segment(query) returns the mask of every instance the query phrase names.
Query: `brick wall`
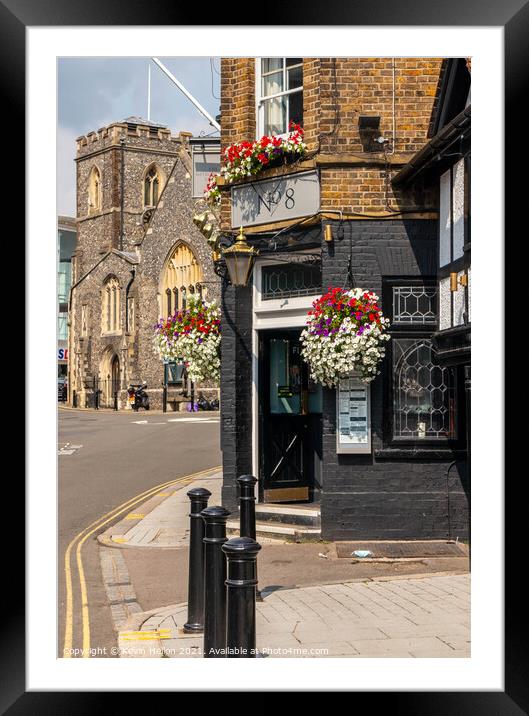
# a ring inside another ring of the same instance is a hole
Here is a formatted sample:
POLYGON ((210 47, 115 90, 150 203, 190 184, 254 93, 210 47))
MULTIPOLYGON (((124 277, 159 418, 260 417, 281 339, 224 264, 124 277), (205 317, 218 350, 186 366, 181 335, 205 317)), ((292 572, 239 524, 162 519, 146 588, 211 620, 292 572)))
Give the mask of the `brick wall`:
MULTIPOLYGON (((305 162, 261 172, 257 179, 314 167, 320 170, 322 212, 327 209, 345 212, 344 240, 322 245, 322 287, 345 285, 351 240, 356 284, 381 294, 384 277, 436 275, 437 225, 437 196, 420 182, 394 191, 390 179, 427 141, 443 61, 433 58, 322 58, 304 58, 304 128, 310 156, 305 162), (379 134, 391 140, 389 151, 364 152, 358 128, 359 116, 380 115, 379 134)), ((324 539, 429 538, 464 537, 468 535, 467 477, 464 464, 455 460, 461 456, 448 449, 418 456, 412 452, 389 453, 383 424, 389 389, 382 374, 372 383, 372 408, 373 454, 365 456, 336 454, 335 391, 324 389, 321 511, 324 539)), ((224 473, 223 502, 233 508, 235 501, 235 477, 251 469, 251 299, 249 291, 223 287, 222 438, 224 473)), ((253 58, 229 58, 222 61, 221 139, 223 148, 232 143, 256 138, 255 113, 255 62, 253 58)), ((225 231, 231 230, 229 190, 222 197, 222 224, 225 231)))
MULTIPOLYGON (((321 168, 322 207, 364 214, 419 210, 435 210, 435 198, 419 183, 412 188, 402 187, 394 191, 390 179, 423 145, 427 137, 436 95, 442 61, 435 58, 364 58, 305 58, 303 63, 304 101, 303 125, 308 149, 316 166, 321 168), (366 153, 363 148, 358 127, 358 118, 364 116, 380 116, 380 134, 391 141, 387 154, 382 150, 366 153)), ((226 58, 221 63, 221 137, 222 149, 234 142, 256 139, 255 86, 255 58, 226 58)), ((228 192, 222 200, 223 230, 231 230, 228 192)), ((299 162, 286 170, 294 172, 308 167, 307 162, 299 162)), ((262 171, 257 178, 273 176, 278 170, 262 171)))

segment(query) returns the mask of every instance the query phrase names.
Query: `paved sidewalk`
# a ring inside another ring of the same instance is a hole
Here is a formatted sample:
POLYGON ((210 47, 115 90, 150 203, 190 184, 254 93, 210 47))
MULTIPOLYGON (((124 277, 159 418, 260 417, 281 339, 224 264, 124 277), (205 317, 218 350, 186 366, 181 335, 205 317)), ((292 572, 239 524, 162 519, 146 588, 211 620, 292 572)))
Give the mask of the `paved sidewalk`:
POLYGON ((220 504, 222 483, 221 477, 222 473, 218 471, 205 477, 201 477, 185 485, 185 490, 181 484, 158 494, 158 498, 164 498, 160 503, 147 513, 143 515, 147 502, 142 507, 142 512, 133 511, 120 522, 108 529, 104 534, 105 540, 99 540, 107 544, 112 543, 134 547, 184 547, 188 545, 189 531, 189 513, 190 503, 187 493, 191 488, 199 486, 207 489, 212 493, 208 503, 213 506, 220 504))
MULTIPOLYGON (((373 580, 290 589, 262 590, 263 602, 257 604, 257 649, 266 657, 402 657, 461 658, 470 657, 470 574, 399 579, 395 578, 377 578, 373 580)), ((187 604, 180 604, 131 616, 119 633, 120 656, 148 658, 202 657, 202 637, 183 634, 182 627, 187 619, 187 604)))

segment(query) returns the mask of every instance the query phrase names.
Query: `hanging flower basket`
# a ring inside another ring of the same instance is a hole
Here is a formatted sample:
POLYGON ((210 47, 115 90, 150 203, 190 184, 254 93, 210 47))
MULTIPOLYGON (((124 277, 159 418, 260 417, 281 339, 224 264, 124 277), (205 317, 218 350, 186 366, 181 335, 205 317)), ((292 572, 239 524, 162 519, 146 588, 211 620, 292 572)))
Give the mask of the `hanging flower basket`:
POLYGON ((221 177, 228 182, 231 182, 254 176, 264 169, 291 163, 303 157, 307 151, 307 146, 303 140, 304 130, 300 125, 290 122, 288 135, 284 136, 277 136, 265 135, 254 142, 244 141, 229 146, 222 152, 222 159, 224 163, 219 174, 210 174, 204 193, 205 200, 212 205, 218 205, 220 201, 220 191, 217 184, 217 179, 221 177))
POLYGON ((220 310, 214 301, 208 304, 199 297, 191 294, 187 300, 187 307, 166 319, 162 319, 155 327, 154 344, 155 350, 162 359, 185 363, 191 380, 197 383, 207 380, 211 380, 218 384, 220 379, 220 310))
POLYGON ((309 311, 305 329, 301 332, 302 354, 309 367, 312 379, 328 387, 336 386, 340 378, 355 372, 363 382, 369 383, 380 371, 376 368, 385 354, 384 342, 390 339, 385 331, 389 324, 389 319, 384 318, 381 310, 378 305, 378 296, 371 292, 360 289, 345 290, 341 288, 329 288, 328 292, 313 303, 313 310, 309 311))

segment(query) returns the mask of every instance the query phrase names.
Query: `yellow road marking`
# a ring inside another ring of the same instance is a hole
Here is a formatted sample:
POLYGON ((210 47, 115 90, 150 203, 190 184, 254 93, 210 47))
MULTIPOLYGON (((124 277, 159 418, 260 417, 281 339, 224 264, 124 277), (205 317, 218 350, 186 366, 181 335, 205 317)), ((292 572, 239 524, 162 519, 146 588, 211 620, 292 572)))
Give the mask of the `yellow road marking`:
POLYGON ((201 471, 191 475, 169 481, 149 489, 123 503, 89 525, 76 535, 69 543, 65 553, 66 610, 65 625, 65 634, 63 652, 63 658, 71 658, 71 653, 73 642, 73 594, 71 564, 71 552, 77 540, 79 540, 76 550, 76 560, 80 581, 83 633, 83 646, 85 658, 89 658, 90 634, 88 599, 84 572, 81 555, 81 548, 87 538, 100 528, 104 526, 146 498, 155 494, 161 489, 177 484, 187 484, 200 477, 217 471, 222 468, 219 466, 201 471), (83 536, 86 531, 91 529, 91 531, 83 536))
POLYGON ((158 638, 163 639, 167 639, 171 638, 171 633, 169 629, 157 629, 153 630, 137 631, 125 632, 121 632, 119 636, 121 640, 130 640, 153 639, 158 638))
POLYGON ((124 520, 130 520, 143 519, 145 516, 145 514, 139 513, 129 513, 129 514, 125 516, 124 520))
POLYGON ((172 637, 168 635, 164 636, 154 635, 152 636, 144 636, 130 637, 122 638, 122 641, 149 641, 166 640, 172 637))
POLYGON ((128 538, 124 537, 112 537, 112 541, 116 543, 126 543, 128 542, 128 538))

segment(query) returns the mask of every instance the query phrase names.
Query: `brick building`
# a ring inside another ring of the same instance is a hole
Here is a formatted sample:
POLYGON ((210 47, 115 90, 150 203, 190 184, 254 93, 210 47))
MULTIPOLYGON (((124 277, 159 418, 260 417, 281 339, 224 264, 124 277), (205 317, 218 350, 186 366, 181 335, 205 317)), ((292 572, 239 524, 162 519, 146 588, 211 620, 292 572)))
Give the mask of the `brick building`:
POLYGON ((392 180, 413 162, 442 125, 449 61, 433 58, 224 58, 221 67, 221 150, 236 142, 287 132, 291 120, 303 125, 308 152, 301 161, 260 171, 255 177, 221 185, 222 233, 233 236, 242 224, 248 243, 260 249, 248 287, 234 287, 225 277, 222 287, 223 326, 221 395, 224 505, 236 506, 236 476, 249 472, 259 479, 258 519, 310 525, 326 539, 467 538, 469 482, 465 425, 464 379, 457 364, 440 364, 433 336, 439 329, 438 273, 440 188, 427 172, 415 172, 408 182, 392 180), (335 390, 312 384, 300 356, 299 335, 314 298, 329 286, 354 286, 375 291, 381 297, 391 336, 380 374, 367 388, 352 378, 335 390), (367 404, 361 437, 348 439, 348 419, 367 404), (292 387, 292 373, 301 376, 299 387, 292 387))
POLYGON ((180 371, 174 366, 165 367, 153 349, 153 328, 158 319, 184 307, 188 293, 199 293, 209 300, 219 298, 218 279, 214 274, 207 243, 192 222, 196 199, 192 195, 190 133, 182 132, 175 136, 164 126, 131 116, 123 122, 112 124, 77 139, 77 245, 72 260, 72 285, 70 301, 69 362, 69 401, 80 406, 93 406, 98 394, 100 406, 126 406, 126 389, 129 383, 147 382, 151 408, 161 408, 163 384, 168 383, 169 406, 177 408, 185 399, 180 371))

